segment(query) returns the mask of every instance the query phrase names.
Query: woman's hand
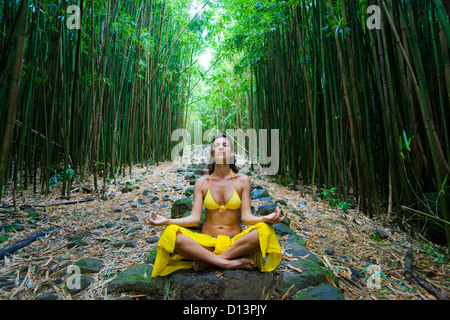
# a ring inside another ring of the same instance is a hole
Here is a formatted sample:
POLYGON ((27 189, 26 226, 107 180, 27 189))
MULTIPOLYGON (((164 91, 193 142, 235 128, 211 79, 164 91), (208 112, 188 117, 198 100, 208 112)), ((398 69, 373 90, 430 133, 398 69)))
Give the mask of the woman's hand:
POLYGON ((167 223, 169 219, 168 219, 157 214, 153 211, 151 211, 149 215, 149 216, 144 217, 144 222, 149 225, 158 226, 164 225, 167 224, 167 223))
POLYGON ((281 209, 278 207, 277 207, 274 212, 270 214, 263 217, 263 222, 270 224, 275 224, 283 222, 287 215, 287 211, 286 213, 283 213, 281 209))

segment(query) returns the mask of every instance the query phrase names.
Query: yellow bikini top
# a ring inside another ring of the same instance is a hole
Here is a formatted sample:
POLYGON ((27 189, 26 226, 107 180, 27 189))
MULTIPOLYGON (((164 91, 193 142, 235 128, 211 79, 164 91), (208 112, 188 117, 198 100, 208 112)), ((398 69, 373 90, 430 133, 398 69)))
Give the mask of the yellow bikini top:
POLYGON ((241 206, 241 200, 236 190, 234 183, 234 175, 232 170, 230 169, 231 174, 233 180, 234 192, 228 203, 223 206, 218 205, 217 203, 213 198, 210 192, 210 185, 213 174, 211 174, 208 190, 206 195, 204 199, 204 204, 206 208, 206 209, 213 210, 220 209, 221 214, 223 209, 239 209, 241 206))

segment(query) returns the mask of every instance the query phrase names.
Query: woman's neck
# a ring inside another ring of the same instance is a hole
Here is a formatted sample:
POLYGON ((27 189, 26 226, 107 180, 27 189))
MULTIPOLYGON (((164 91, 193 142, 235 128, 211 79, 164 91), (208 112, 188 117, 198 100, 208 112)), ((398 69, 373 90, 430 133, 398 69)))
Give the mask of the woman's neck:
POLYGON ((230 165, 228 164, 219 164, 215 163, 214 168, 214 175, 222 179, 224 179, 230 172, 230 165))

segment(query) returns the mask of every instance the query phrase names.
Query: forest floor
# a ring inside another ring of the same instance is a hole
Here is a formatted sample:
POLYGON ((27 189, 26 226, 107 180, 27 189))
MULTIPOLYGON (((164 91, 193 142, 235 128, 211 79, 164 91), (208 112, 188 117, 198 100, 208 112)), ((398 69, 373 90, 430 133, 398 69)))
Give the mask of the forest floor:
MULTIPOLYGON (((148 240, 159 236, 163 228, 146 226, 142 221, 151 209, 169 217, 173 201, 185 197, 184 190, 190 186, 183 173, 176 172, 181 166, 171 162, 146 167, 133 167, 132 176, 119 177, 107 185, 103 199, 84 192, 82 184, 74 184, 71 200, 61 199, 61 185, 55 185, 50 194, 43 196, 27 191, 17 197, 17 204, 22 206, 15 214, 4 208, 0 213, 0 236, 10 237, 0 244, 0 250, 27 236, 34 231, 55 227, 54 231, 0 260, 0 299, 33 299, 46 288, 56 291, 65 299, 110 299, 118 298, 106 291, 106 286, 118 272, 145 261, 149 252, 155 248, 156 242, 148 240), (70 263, 85 257, 101 258, 104 266, 88 289, 74 295, 67 292, 65 285, 54 280, 70 263), (92 197, 92 201, 70 204, 40 207, 35 206, 88 199, 92 197), (22 227, 8 232, 4 227, 14 225, 22 227), (155 196, 160 198, 150 204, 148 199, 155 196), (9 281, 8 285, 2 285, 2 277, 4 282, 9 281), (129 191, 121 192, 128 185, 129 191)), ((352 208, 346 214, 341 210, 330 208, 327 201, 312 199, 307 187, 293 190, 252 174, 252 184, 260 185, 268 191, 273 201, 284 200, 283 210, 287 210, 291 229, 305 240, 307 249, 316 254, 337 277, 339 287, 348 300, 433 300, 437 298, 410 278, 405 277, 403 268, 407 250, 412 251, 414 272, 444 295, 450 298, 450 272, 448 256, 445 249, 420 238, 414 238, 395 227, 384 227, 389 234, 387 239, 374 232, 380 225, 352 208), (381 271, 378 284, 374 279, 374 267, 381 271)), ((252 206, 259 206, 259 200, 252 200, 252 206)), ((13 200, 6 198, 3 203, 11 204, 13 200)), ((245 173, 248 169, 244 167, 240 173, 245 173)))

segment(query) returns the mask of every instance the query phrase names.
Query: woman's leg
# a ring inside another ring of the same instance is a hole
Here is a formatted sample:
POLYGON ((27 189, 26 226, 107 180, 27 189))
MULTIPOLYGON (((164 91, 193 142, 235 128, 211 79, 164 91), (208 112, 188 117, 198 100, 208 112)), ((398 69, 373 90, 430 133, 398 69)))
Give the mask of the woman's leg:
MULTIPOLYGON (((244 236, 238 239, 230 248, 226 249, 223 253, 218 256, 227 260, 231 260, 248 256, 252 255, 260 250, 258 230, 254 229, 244 236)), ((193 268, 197 271, 205 268, 211 265, 205 262, 197 261, 193 261, 193 268)), ((246 260, 254 262, 249 259, 246 260)))
POLYGON ((177 233, 177 237, 175 245, 175 251, 184 257, 185 259, 193 261, 193 266, 196 271, 208 265, 214 265, 224 269, 252 269, 253 265, 253 261, 249 259, 243 258, 236 259, 232 258, 226 258, 231 256, 226 254, 225 257, 213 253, 194 240, 186 236, 181 233, 177 233))
POLYGON ((248 256, 254 254, 260 250, 260 245, 259 240, 258 229, 254 229, 247 234, 237 240, 231 247, 226 250, 221 254, 219 256, 226 259, 235 259, 235 258, 248 256))

